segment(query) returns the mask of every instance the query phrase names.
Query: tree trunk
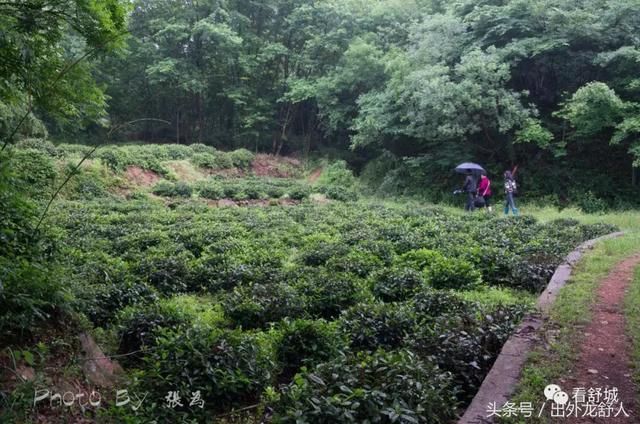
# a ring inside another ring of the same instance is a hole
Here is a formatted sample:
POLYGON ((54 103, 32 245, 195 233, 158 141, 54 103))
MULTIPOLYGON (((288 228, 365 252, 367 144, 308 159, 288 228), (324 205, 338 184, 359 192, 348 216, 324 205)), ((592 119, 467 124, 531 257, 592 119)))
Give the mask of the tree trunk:
POLYGON ((179 144, 180 144, 180 114, 179 109, 176 113, 176 143, 179 144))

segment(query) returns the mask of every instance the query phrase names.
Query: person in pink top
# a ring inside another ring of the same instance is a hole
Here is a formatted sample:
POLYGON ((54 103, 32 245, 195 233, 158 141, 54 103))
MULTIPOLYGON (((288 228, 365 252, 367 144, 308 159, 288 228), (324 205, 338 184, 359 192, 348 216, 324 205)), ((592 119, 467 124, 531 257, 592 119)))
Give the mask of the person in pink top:
POLYGON ((478 187, 478 195, 483 197, 485 201, 485 207, 487 207, 489 212, 492 212, 492 208, 490 202, 492 195, 491 186, 491 182, 486 175, 482 175, 478 187))

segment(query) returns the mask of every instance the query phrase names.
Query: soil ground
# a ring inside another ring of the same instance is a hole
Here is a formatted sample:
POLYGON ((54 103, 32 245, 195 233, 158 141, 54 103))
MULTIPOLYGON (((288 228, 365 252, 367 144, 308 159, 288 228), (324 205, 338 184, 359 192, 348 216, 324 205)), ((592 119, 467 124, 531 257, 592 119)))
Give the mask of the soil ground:
POLYGON ((624 302, 625 294, 633 279, 634 269, 640 262, 640 254, 636 254, 619 263, 599 285, 596 303, 593 307, 591 322, 583 329, 584 335, 576 364, 568 377, 562 381, 562 386, 565 391, 577 388, 601 388, 603 393, 607 389, 617 388, 619 402, 613 410, 617 413, 621 404, 629 417, 621 413, 616 417, 591 418, 587 417, 574 417, 561 421, 569 423, 601 423, 605 424, 622 423, 640 423, 636 401, 636 388, 633 381, 630 353, 632 349, 632 344, 625 331, 624 302))

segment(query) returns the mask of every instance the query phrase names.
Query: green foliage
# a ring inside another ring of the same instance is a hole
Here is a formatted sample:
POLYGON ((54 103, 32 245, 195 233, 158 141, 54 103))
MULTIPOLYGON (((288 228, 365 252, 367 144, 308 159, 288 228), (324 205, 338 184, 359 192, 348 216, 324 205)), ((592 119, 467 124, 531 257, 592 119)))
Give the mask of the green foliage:
POLYGON ((335 325, 323 320, 307 320, 301 319, 293 320, 285 319, 280 322, 276 328, 278 332, 278 342, 276 350, 276 357, 281 368, 281 376, 292 377, 302 366, 312 367, 320 363, 337 357, 344 342, 338 333, 335 325))
POLYGON ((453 291, 440 290, 436 290, 429 288, 425 288, 416 294, 412 302, 414 309, 421 317, 434 318, 446 314, 451 314, 455 315, 463 312, 469 308, 469 304, 465 301, 453 291))
MULTIPOLYGON (((286 195, 291 199, 299 201, 303 200, 310 195, 311 190, 307 184, 299 181, 255 178, 231 179, 214 178, 197 184, 195 188, 200 197, 215 200, 223 198, 227 198, 235 200, 244 200, 277 199, 286 195)), ((163 194, 171 196, 176 194, 163 194)), ((167 192, 171 193, 171 189, 167 192)))
POLYGON ((497 306, 489 310, 475 307, 468 307, 464 310, 456 312, 452 311, 435 319, 432 325, 419 327, 407 344, 419 355, 433 358, 441 369, 451 372, 454 377, 455 385, 462 390, 459 397, 466 401, 471 399, 500 352, 503 344, 511 334, 524 314, 524 308, 519 305, 497 306))
POLYGON ((243 328, 259 328, 286 318, 298 318, 303 316, 305 312, 304 300, 294 288, 286 284, 254 284, 236 287, 223 301, 225 313, 234 324, 243 328))
MULTIPOLYGON (((312 274, 308 274, 294 284, 300 293, 306 298, 306 310, 311 316, 328 319, 335 319, 342 311, 364 299, 367 295, 361 291, 362 281, 353 275, 342 273, 330 272, 322 270, 317 270, 312 274)), ((304 273, 304 268, 298 272, 304 273)))
POLYGON ((575 201, 582 211, 586 213, 601 213, 605 212, 608 208, 606 201, 596 196, 591 190, 578 194, 574 194, 573 198, 576 199, 575 201))
POLYGON ((407 351, 387 352, 380 350, 372 353, 360 353, 354 356, 347 355, 323 364, 302 373, 287 387, 280 401, 274 405, 276 422, 295 422, 300 416, 311 422, 332 422, 355 423, 370 421, 388 423, 393 422, 412 423, 419 422, 442 423, 449 422, 453 417, 457 403, 449 374, 439 369, 427 360, 421 360, 412 353, 407 351), (441 405, 448 405, 444 409, 441 405))
POLYGON ((162 400, 170 390, 182 393, 191 393, 196 386, 200 391, 208 409, 193 408, 189 410, 188 403, 183 402, 184 407, 180 410, 203 417, 209 414, 211 410, 224 411, 233 406, 239 406, 256 401, 264 388, 271 382, 275 365, 273 348, 263 334, 224 330, 213 330, 207 327, 194 326, 180 331, 166 330, 156 338, 157 349, 151 350, 143 359, 144 371, 140 383, 144 390, 149 390, 149 395, 162 400))
POLYGON ((199 196, 206 199, 216 200, 220 199, 224 197, 224 191, 223 186, 219 183, 215 181, 211 181, 209 182, 203 183, 197 186, 196 190, 199 196))
POLYGON ((161 163, 162 160, 168 160, 170 158, 164 146, 152 145, 137 145, 119 146, 112 145, 98 149, 95 156, 100 159, 103 163, 114 171, 120 172, 131 166, 136 166, 146 170, 152 171, 162 175, 167 175, 168 171, 161 163))
POLYGON ((455 258, 439 258, 428 265, 424 272, 426 283, 437 289, 473 289, 478 287, 482 282, 481 273, 475 269, 473 265, 466 260, 455 258))
POLYGON ((254 154, 249 151, 245 149, 240 149, 229 153, 229 157, 234 167, 242 169, 248 169, 250 166, 254 158, 254 154))
POLYGON ((4 143, 14 142, 9 138, 15 133, 46 133, 46 131, 34 131, 33 126, 43 126, 34 115, 33 111, 59 127, 85 128, 89 124, 105 116, 106 99, 102 89, 92 77, 93 65, 77 58, 111 51, 121 46, 126 30, 126 5, 116 0, 107 0, 102 2, 72 1, 57 2, 52 4, 35 1, 7 2, 0 7, 0 25, 5 29, 0 54, 4 59, 0 69, 0 96, 2 100, 0 107, 0 135, 4 143), (4 108, 10 109, 13 113, 5 114, 4 108))
POLYGON ((48 178, 47 169, 48 161, 31 161, 32 158, 42 159, 35 151, 29 150, 27 155, 17 157, 0 154, 0 272, 2 276, 0 280, 0 306, 3 312, 0 318, 0 330, 5 337, 5 343, 21 337, 23 341, 52 316, 66 310, 70 297, 60 273, 60 269, 54 255, 57 248, 48 235, 35 231, 33 222, 36 218, 36 209, 19 190, 24 181, 43 175, 38 168, 30 168, 35 164, 44 165, 44 179, 48 178), (27 174, 19 176, 13 172, 16 168, 27 174), (15 162, 20 159, 25 162, 15 162))
POLYGON ((373 294, 380 299, 385 302, 406 300, 412 297, 415 293, 424 283, 424 279, 420 272, 410 268, 396 267, 391 268, 384 268, 374 273, 371 277, 373 294))
POLYGON ((415 313, 409 305, 399 304, 381 304, 359 304, 345 311, 340 318, 340 325, 342 330, 348 337, 351 347, 357 350, 374 350, 379 347, 387 349, 398 348, 403 344, 405 337, 414 332, 416 321, 415 313))
POLYGON ((558 115, 569 121, 576 129, 576 135, 580 137, 591 136, 599 133, 605 129, 613 127, 620 119, 623 107, 623 102, 612 89, 602 82, 592 82, 578 89, 572 96, 563 106, 558 115))
POLYGON ((345 161, 336 161, 324 169, 320 177, 317 181, 319 185, 330 186, 338 186, 344 188, 353 188, 356 184, 356 180, 351 170, 349 170, 345 161))
POLYGON ((50 141, 46 139, 42 138, 24 138, 15 143, 15 146, 21 149, 31 149, 38 150, 42 151, 48 155, 54 157, 60 155, 61 153, 57 147, 50 141))
POLYGON ((40 199, 44 199, 48 197, 53 193, 54 187, 54 181, 57 176, 57 170, 55 164, 50 156, 41 150, 29 149, 24 150, 16 149, 12 153, 12 158, 13 168, 16 175, 18 186, 12 189, 18 190, 33 198, 40 199))
POLYGON ((175 183, 164 180, 159 182, 154 186, 152 190, 153 194, 160 196, 173 197, 191 197, 193 193, 193 188, 187 183, 182 181, 175 183))
MULTIPOLYGON (((612 226, 584 226, 570 220, 539 223, 529 217, 506 219, 484 215, 457 215, 438 208, 372 202, 315 204, 307 201, 294 206, 213 208, 201 201, 172 202, 171 207, 151 199, 98 198, 80 201, 64 200, 54 203, 49 223, 61 244, 56 257, 73 296, 66 306, 88 317, 98 330, 107 334, 121 353, 134 353, 122 362, 140 390, 164 397, 169 390, 187 391, 196 384, 207 402, 205 410, 185 407, 168 412, 177 422, 187 416, 198 419, 251 405, 272 406, 278 420, 288 420, 298 412, 305 420, 378 419, 406 415, 419 420, 454 413, 428 400, 432 395, 467 401, 472 395, 524 311, 523 303, 470 290, 485 285, 511 287, 512 295, 530 298, 543 286, 566 253, 583 240, 613 231, 612 226), (446 387, 423 384, 446 375, 446 387), (424 386, 401 383, 419 377, 424 386), (311 374, 324 380, 326 387, 314 383, 311 374), (385 371, 372 363, 389 365, 385 371)), ((300 181, 215 177, 193 185, 200 196, 210 184, 217 193, 231 186, 247 194, 272 186, 287 192, 300 181)), ((157 416, 157 407, 148 405, 138 412, 143 417, 157 416)))

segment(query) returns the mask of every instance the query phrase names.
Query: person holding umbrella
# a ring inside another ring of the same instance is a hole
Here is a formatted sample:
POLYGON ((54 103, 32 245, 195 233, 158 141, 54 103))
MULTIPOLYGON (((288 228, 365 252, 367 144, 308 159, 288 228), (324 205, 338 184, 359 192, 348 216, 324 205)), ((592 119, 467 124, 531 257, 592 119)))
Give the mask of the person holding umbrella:
POLYGON ((471 170, 467 170, 466 177, 462 189, 467 195, 467 201, 465 207, 465 211, 471 212, 475 210, 475 197, 477 193, 477 188, 475 179, 471 170))
POLYGON ((477 192, 477 183, 474 174, 481 174, 487 172, 480 165, 470 162, 459 164, 455 169, 455 171, 466 175, 463 187, 461 191, 467 194, 467 201, 465 207, 466 211, 475 211, 475 199, 477 192))

